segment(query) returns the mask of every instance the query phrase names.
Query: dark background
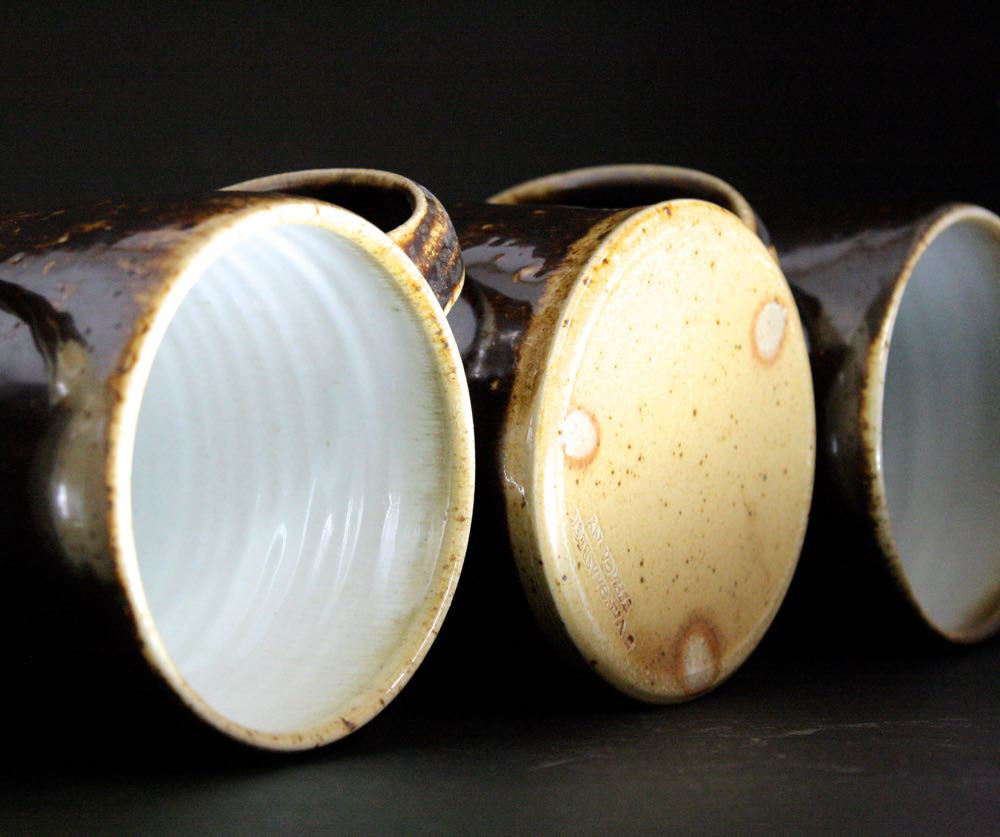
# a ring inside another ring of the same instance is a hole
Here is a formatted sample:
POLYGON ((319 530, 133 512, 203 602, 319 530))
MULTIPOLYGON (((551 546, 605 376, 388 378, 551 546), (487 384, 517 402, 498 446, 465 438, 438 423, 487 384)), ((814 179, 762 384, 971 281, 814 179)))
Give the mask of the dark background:
MULTIPOLYGON (((368 166, 404 172, 448 201, 481 197, 524 178, 577 166, 617 162, 664 162, 708 170, 735 184, 773 227, 819 207, 861 212, 873 206, 967 200, 1000 210, 1000 33, 983 6, 939 6, 874 14, 864 6, 629 4, 321 4, 309 5, 140 4, 4 4, 0 16, 0 209, 47 207, 100 197, 197 192, 275 171, 328 166, 368 166)), ((0 832, 79 831, 568 831, 572 832, 750 830, 995 831, 1000 825, 1000 644, 995 640, 973 648, 867 643, 857 635, 811 654, 809 639, 782 622, 734 679, 697 703, 659 709, 635 705, 566 676, 555 662, 519 663, 522 650, 499 639, 506 599, 486 610, 498 623, 468 620, 478 607, 467 583, 456 597, 456 618, 402 697, 359 733, 316 754, 278 757, 225 747, 145 747, 140 706, 128 720, 128 747, 113 722, 92 736, 11 749, 0 768, 0 832), (489 633, 480 652, 456 631, 489 633)), ((44 721, 27 713, 6 719, 21 733, 44 721)), ((522 618, 521 602, 510 600, 511 620, 522 618)), ((72 695, 65 696, 66 715, 80 711, 72 695)))

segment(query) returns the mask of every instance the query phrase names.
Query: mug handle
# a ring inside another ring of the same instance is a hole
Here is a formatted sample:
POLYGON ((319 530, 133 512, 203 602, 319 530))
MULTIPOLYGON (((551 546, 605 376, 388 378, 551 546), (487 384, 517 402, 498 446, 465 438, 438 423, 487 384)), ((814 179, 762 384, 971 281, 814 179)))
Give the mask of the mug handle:
POLYGON ((14 317, 26 325, 33 341, 43 360, 49 377, 49 396, 51 404, 73 404, 84 391, 85 379, 89 375, 88 350, 86 343, 69 315, 58 310, 44 297, 9 281, 0 280, 0 310, 14 317))
POLYGON ((104 468, 107 439, 107 406, 105 388, 95 383, 89 348, 69 314, 59 311, 44 297, 10 281, 0 280, 0 310, 14 317, 26 326, 45 366, 49 380, 48 388, 49 406, 54 418, 39 425, 40 434, 33 439, 28 481, 44 500, 38 508, 40 524, 64 557, 75 568, 89 572, 106 581, 113 577, 114 567, 108 556, 105 540, 98 534, 104 525, 107 497, 104 468))
POLYGON ((245 181, 224 188, 228 191, 261 192, 277 192, 322 200, 352 211, 379 227, 414 263, 427 282, 445 313, 451 308, 461 292, 465 275, 458 238, 445 208, 432 193, 412 180, 395 173, 372 169, 335 168, 286 172, 245 181))
POLYGON ((488 202, 499 204, 557 204, 608 209, 622 209, 648 205, 678 198, 697 198, 719 205, 736 215, 775 254, 767 229, 742 194, 722 179, 698 170, 673 166, 645 164, 621 164, 576 169, 526 181, 506 189, 490 197, 488 202))

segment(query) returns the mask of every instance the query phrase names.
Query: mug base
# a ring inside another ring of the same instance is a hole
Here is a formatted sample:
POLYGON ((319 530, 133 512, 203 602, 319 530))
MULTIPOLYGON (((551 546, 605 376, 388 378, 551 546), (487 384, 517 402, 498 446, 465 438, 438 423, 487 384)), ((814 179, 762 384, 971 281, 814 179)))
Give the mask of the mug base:
POLYGON ((677 200, 653 206, 627 218, 602 241, 552 315, 558 318, 532 396, 526 400, 515 385, 512 402, 523 409, 507 428, 528 427, 526 485, 508 490, 508 514, 523 581, 543 620, 570 642, 593 670, 625 693, 654 703, 682 700, 710 690, 734 671, 757 645, 784 596, 801 550, 813 484, 815 428, 811 378, 803 331, 788 286, 765 246, 730 213, 700 200, 677 200))

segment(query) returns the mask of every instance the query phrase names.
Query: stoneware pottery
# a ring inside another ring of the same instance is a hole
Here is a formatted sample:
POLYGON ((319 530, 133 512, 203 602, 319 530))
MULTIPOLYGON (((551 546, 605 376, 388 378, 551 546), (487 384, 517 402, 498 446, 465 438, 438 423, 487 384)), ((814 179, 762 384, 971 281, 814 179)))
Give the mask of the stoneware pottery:
MULTIPOLYGON (((49 578, 73 574, 112 621, 98 644, 117 643, 118 669, 134 662, 164 695, 235 739, 272 749, 304 749, 339 738, 370 719, 397 693, 423 658, 449 605, 466 548, 472 504, 474 460, 468 393, 458 352, 441 308, 461 282, 461 267, 447 220, 436 201, 397 182, 384 206, 409 210, 368 215, 306 198, 231 192, 156 203, 113 203, 0 216, 0 496, 4 563, 48 567, 49 578)), ((82 694, 103 687, 87 669, 70 688, 82 694)), ((19 598, 45 602, 45 590, 18 589, 19 598)), ((43 603, 34 609, 30 628, 47 622, 43 603)), ((357 204, 377 204, 374 185, 357 204)), ((77 624, 87 630, 91 616, 84 609, 77 624)))
POLYGON ((223 191, 276 192, 319 199, 350 210, 367 219, 384 231, 406 252, 425 278, 445 313, 451 308, 461 291, 464 274, 457 237, 446 210, 433 194, 416 182, 396 173, 372 169, 337 168, 287 172, 257 178, 226 187, 223 191))
POLYGON ((676 198, 696 198, 719 205, 733 213, 767 245, 771 245, 769 234, 763 223, 745 197, 729 183, 709 173, 683 167, 649 164, 619 164, 581 168, 537 178, 508 188, 490 198, 491 203, 514 204, 554 204, 603 208, 641 207, 676 198))
MULTIPOLYGON (((927 626, 952 641, 971 642, 995 633, 1000 625, 1000 401, 996 390, 1000 377, 1000 218, 983 208, 949 204, 917 218, 851 230, 841 221, 837 230, 806 235, 807 243, 780 248, 781 262, 795 293, 811 343, 821 447, 816 519, 822 531, 814 540, 826 553, 813 596, 839 597, 841 579, 846 579, 857 602, 860 573, 878 567, 870 584, 878 586, 878 575, 889 576, 927 626)), ((884 614, 893 604, 883 590, 874 606, 884 614)))
POLYGON ((508 537, 524 588, 539 620, 559 645, 621 691, 645 701, 670 702, 705 693, 734 671, 757 644, 774 616, 794 570, 804 535, 813 481, 814 411, 806 345, 790 291, 769 249, 754 232, 756 218, 743 199, 715 178, 679 168, 618 167, 591 170, 600 189, 572 191, 587 182, 587 171, 552 177, 504 191, 489 204, 458 204, 449 209, 460 238, 467 274, 465 289, 450 318, 464 357, 477 426, 481 498, 490 484, 502 486, 501 508, 476 507, 477 542, 508 537), (700 198, 723 194, 740 216, 700 198), (632 200, 637 194, 654 205, 637 207, 632 200))

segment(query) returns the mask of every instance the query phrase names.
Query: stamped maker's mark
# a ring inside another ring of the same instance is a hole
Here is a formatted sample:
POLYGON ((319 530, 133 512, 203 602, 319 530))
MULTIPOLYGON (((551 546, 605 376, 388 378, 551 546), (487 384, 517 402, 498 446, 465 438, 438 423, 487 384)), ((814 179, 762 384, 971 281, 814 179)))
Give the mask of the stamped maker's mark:
POLYGON ((578 508, 574 507, 571 517, 571 524, 574 541, 584 566, 596 582, 598 592, 612 616, 616 632, 627 653, 635 647, 635 636, 628 631, 628 614, 633 604, 622 579, 610 548, 607 544, 596 513, 585 524, 578 508))

